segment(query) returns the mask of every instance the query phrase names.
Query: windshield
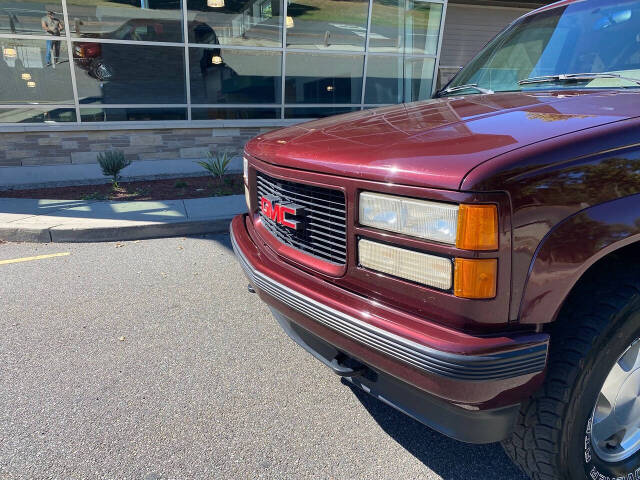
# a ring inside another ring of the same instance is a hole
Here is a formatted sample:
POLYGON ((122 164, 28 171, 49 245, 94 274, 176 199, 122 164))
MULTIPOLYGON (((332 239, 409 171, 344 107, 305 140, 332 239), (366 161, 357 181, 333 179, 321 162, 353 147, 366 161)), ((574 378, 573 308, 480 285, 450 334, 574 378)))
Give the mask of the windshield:
POLYGON ((606 88, 640 88, 634 80, 640 80, 640 0, 583 0, 561 7, 552 8, 524 18, 516 22, 488 44, 454 79, 439 96, 508 91, 525 91, 545 89, 606 88), (612 73, 617 75, 571 78, 565 74, 612 73), (549 77, 542 81, 534 82, 522 81, 537 77, 549 77))

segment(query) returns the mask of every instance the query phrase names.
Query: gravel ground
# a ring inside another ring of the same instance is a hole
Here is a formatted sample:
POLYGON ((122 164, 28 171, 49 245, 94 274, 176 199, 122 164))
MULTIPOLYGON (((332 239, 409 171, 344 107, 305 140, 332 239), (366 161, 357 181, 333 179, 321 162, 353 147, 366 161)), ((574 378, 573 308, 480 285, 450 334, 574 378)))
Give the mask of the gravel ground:
POLYGON ((360 479, 489 479, 524 480, 497 445, 473 446, 457 443, 415 422, 383 404, 342 384, 341 380, 287 338, 255 295, 247 293, 246 281, 230 250, 228 235, 199 238, 179 238, 120 243, 86 244, 0 244, 0 260, 70 251, 70 256, 0 265, 0 443, 0 479, 44 478, 201 479, 279 478, 360 479))
POLYGON ((135 181, 121 181, 118 188, 114 189, 111 183, 106 182, 102 184, 28 189, 3 190, 1 194, 3 198, 17 198, 75 200, 144 201, 200 198, 244 193, 244 186, 242 174, 228 174, 221 180, 215 179, 211 176, 187 177, 155 180, 135 181))

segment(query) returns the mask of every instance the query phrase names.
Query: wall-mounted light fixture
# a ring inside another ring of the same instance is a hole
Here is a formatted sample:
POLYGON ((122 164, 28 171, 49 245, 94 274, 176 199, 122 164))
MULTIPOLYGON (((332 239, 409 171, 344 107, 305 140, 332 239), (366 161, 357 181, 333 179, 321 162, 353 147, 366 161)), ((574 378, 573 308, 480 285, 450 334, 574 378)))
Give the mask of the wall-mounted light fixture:
POLYGON ((4 47, 3 50, 3 57, 12 59, 17 57, 17 51, 15 48, 11 47, 4 47))

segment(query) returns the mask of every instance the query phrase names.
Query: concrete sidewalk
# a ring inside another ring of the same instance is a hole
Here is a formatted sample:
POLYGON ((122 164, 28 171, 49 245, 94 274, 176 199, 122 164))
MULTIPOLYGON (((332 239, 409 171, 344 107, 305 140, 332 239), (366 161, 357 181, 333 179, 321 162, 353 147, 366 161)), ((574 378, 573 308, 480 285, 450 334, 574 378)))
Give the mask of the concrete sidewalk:
POLYGON ((22 242, 90 242, 135 240, 147 238, 225 232, 233 216, 246 211, 245 199, 243 195, 182 200, 121 202, 117 201, 53 200, 0 198, 0 240, 22 242))

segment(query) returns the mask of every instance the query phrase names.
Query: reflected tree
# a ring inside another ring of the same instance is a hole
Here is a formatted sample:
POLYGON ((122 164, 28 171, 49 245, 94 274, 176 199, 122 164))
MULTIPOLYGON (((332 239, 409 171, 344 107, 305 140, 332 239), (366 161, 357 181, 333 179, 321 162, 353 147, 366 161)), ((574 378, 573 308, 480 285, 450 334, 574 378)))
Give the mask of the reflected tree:
POLYGON ((615 157, 596 162, 576 165, 570 165, 560 171, 555 170, 539 174, 537 180, 526 175, 517 182, 521 186, 517 191, 518 201, 527 205, 536 204, 564 205, 568 204, 586 203, 592 205, 627 196, 640 192, 640 151, 626 157, 615 157))

